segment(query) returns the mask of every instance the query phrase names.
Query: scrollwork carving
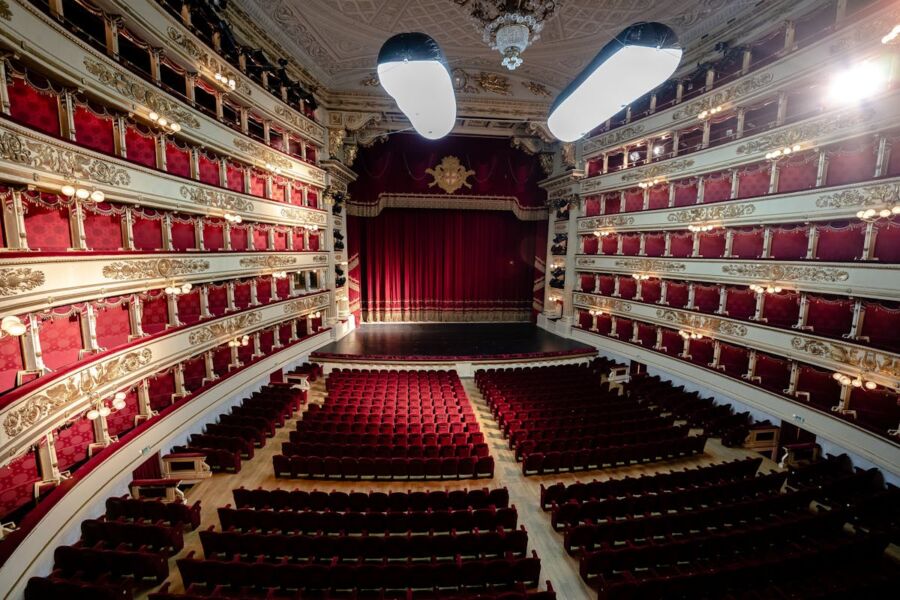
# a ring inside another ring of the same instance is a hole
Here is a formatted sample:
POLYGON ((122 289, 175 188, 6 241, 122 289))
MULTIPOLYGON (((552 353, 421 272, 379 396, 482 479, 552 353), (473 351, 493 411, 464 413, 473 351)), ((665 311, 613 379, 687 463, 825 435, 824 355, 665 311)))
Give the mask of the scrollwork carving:
POLYGON ((36 140, 27 139, 7 131, 0 134, 0 158, 67 177, 76 177, 111 186, 128 186, 132 179, 125 169, 118 168, 104 161, 92 158, 36 140))
POLYGON ((328 297, 325 295, 318 295, 299 299, 289 302, 284 305, 284 314, 293 314, 305 312, 320 308, 326 307, 328 303, 328 297))
POLYGON ((260 322, 262 318, 259 312, 251 312, 233 317, 224 321, 211 324, 189 334, 189 342, 192 344, 199 344, 233 336, 249 327, 260 322))
POLYGON ((635 124, 619 129, 595 139, 587 141, 584 146, 584 153, 588 154, 639 135, 644 131, 644 124, 635 124))
POLYGON ((635 271, 664 272, 683 272, 686 268, 685 263, 665 260, 643 259, 623 259, 614 261, 615 266, 635 271))
POLYGON ((673 120, 696 117, 701 112, 738 99, 771 83, 773 79, 773 73, 764 73, 743 78, 734 85, 723 88, 700 100, 688 104, 673 114, 673 120))
POLYGON ((686 170, 694 165, 694 159, 680 159, 672 161, 661 163, 640 168, 627 172, 621 177, 624 182, 639 181, 663 177, 686 170))
POLYGON ((656 316, 659 318, 679 326, 687 327, 706 332, 713 332, 736 337, 742 337, 746 336, 748 332, 748 328, 744 325, 727 320, 718 318, 698 315, 693 315, 679 311, 664 309, 656 309, 656 316))
POLYGON ((185 186, 181 186, 180 193, 182 197, 196 204, 209 207, 230 211, 237 211, 250 213, 254 212, 254 203, 235 195, 208 189, 185 186))
POLYGON ((28 268, 2 268, 0 271, 0 296, 8 296, 29 291, 38 287, 45 283, 45 277, 44 272, 28 268))
POLYGON ((701 221, 731 219, 748 216, 754 214, 756 208, 754 204, 746 203, 744 204, 713 206, 706 206, 691 208, 670 212, 667 216, 667 221, 675 223, 689 223, 701 221))
POLYGON ((863 372, 876 374, 894 379, 900 378, 900 360, 893 356, 877 351, 851 347, 824 341, 800 337, 793 337, 790 346, 795 350, 820 358, 833 361, 863 372))
POLYGON ((298 259, 294 256, 272 255, 267 256, 259 256, 243 258, 239 261, 241 267, 273 268, 296 265, 298 259))
POLYGON ((599 297, 582 293, 576 293, 573 299, 575 304, 584 305, 609 311, 624 313, 630 313, 633 307, 631 303, 622 300, 599 297))
POLYGON ((158 259, 117 261, 104 266, 102 272, 104 277, 115 280, 125 280, 169 278, 204 272, 208 270, 211 264, 207 261, 200 259, 177 259, 162 258, 158 259))
POLYGON ((283 217, 297 221, 301 224, 307 224, 321 226, 325 226, 327 222, 327 214, 312 210, 293 207, 283 207, 280 212, 283 217))
POLYGON ((614 216, 591 218, 593 219, 581 220, 578 227, 583 230, 592 230, 600 228, 619 227, 626 227, 634 224, 635 220, 633 216, 619 215, 614 216))
POLYGON ((816 200, 816 206, 820 208, 832 208, 837 209, 889 205, 896 203, 900 193, 900 184, 894 183, 848 189, 831 194, 824 195, 816 200))
POLYGON ((820 137, 855 127, 871 119, 875 113, 871 110, 860 110, 831 116, 812 122, 788 128, 750 140, 739 146, 736 150, 738 154, 750 154, 780 148, 792 146, 799 143, 808 143, 820 137))
POLYGON ((780 265, 748 264, 730 264, 722 266, 723 273, 742 278, 770 280, 782 282, 793 281, 827 282, 832 283, 847 281, 849 277, 849 272, 831 267, 780 265))

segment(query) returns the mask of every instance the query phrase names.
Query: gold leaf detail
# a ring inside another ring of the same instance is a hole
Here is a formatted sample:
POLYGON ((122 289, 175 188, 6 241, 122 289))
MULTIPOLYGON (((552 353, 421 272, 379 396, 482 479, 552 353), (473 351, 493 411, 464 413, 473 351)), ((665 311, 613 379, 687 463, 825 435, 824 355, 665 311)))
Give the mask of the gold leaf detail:
POLYGON ((0 134, 0 158, 35 168, 49 171, 62 176, 75 177, 113 186, 128 186, 131 182, 130 176, 124 169, 118 168, 104 161, 84 156, 74 151, 55 147, 37 140, 26 139, 7 131, 0 134))
POLYGON ((729 264, 722 267, 723 272, 736 277, 780 281, 842 282, 849 280, 849 272, 830 267, 779 265, 747 264, 729 264))
POLYGON ((297 263, 297 258, 293 256, 273 255, 267 256, 260 256, 244 258, 240 259, 240 266, 245 267, 274 268, 293 265, 297 263))
POLYGON ((0 296, 8 296, 28 291, 38 287, 45 283, 45 276, 43 272, 27 268, 2 268, 0 271, 0 296))
POLYGON ((816 201, 816 206, 822 208, 833 208, 837 209, 863 207, 893 204, 900 198, 900 184, 895 183, 849 189, 820 197, 816 201))
POLYGON ((168 278, 203 272, 208 270, 210 266, 208 261, 200 259, 177 259, 161 258, 159 259, 137 260, 117 261, 104 266, 102 270, 104 277, 115 280, 124 280, 168 278))
POLYGON ((328 295, 319 295, 310 297, 302 298, 292 301, 284 305, 284 314, 294 314, 314 310, 314 309, 326 307, 328 303, 328 295))
POLYGON ((755 205, 751 204, 735 204, 733 205, 707 206, 684 209, 669 213, 666 219, 670 222, 677 223, 689 223, 708 220, 721 220, 737 218, 752 215, 755 211, 755 205))
POLYGON ((695 329, 705 332, 714 332, 737 337, 743 337, 747 335, 748 331, 746 326, 727 320, 713 317, 698 315, 693 315, 680 311, 661 309, 657 309, 656 312, 657 317, 679 326, 689 327, 695 329))
POLYGON ((663 272, 680 272, 686 269, 685 263, 664 260, 644 259, 624 259, 615 261, 615 266, 620 267, 634 271, 663 272))
POLYGON ((616 312, 632 312, 632 304, 621 300, 595 296, 582 293, 576 293, 573 301, 577 304, 585 305, 604 310, 616 312))
POLYGON ((660 177, 664 177, 687 169, 694 165, 694 159, 681 159, 640 168, 631 171, 622 176, 622 181, 640 181, 660 177))
POLYGON ((181 186, 180 193, 183 198, 187 199, 196 204, 231 211, 254 212, 254 203, 235 195, 208 189, 185 186, 181 186))
POLYGON ((592 140, 588 140, 584 146, 584 153, 588 154, 606 147, 623 141, 639 135, 644 131, 644 124, 637 124, 618 129, 592 140))
POLYGON ((624 227, 632 225, 634 222, 634 217, 622 215, 614 215, 616 216, 599 217, 586 220, 580 221, 579 225, 580 229, 591 230, 608 227, 624 227))
POLYGON ((441 163, 434 168, 429 168, 424 171, 435 179, 428 185, 431 187, 438 186, 448 194, 452 194, 463 187, 471 190, 472 186, 467 180, 476 173, 474 170, 467 170, 456 156, 447 156, 442 159, 441 163))
POLYGON ((250 312, 216 323, 212 324, 190 333, 188 341, 192 344, 198 344, 234 336, 245 329, 260 322, 263 318, 259 312, 250 312))
POLYGON ((737 148, 737 154, 747 154, 767 151, 776 148, 789 147, 799 143, 810 143, 820 137, 854 127, 871 119, 875 113, 870 110, 860 110, 833 116, 792 127, 748 141, 737 148))
POLYGON ((900 378, 900 359, 878 351, 861 349, 808 338, 794 337, 791 343, 792 348, 813 356, 843 364, 867 373, 873 373, 895 379, 900 378))
POLYGON ((770 83, 773 79, 773 73, 764 73, 744 78, 734 85, 723 88, 700 100, 688 104, 673 114, 673 120, 679 120, 684 118, 695 117, 701 112, 738 99, 770 83))
POLYGON ((269 150, 254 142, 241 138, 236 138, 232 141, 237 148, 259 160, 283 169, 292 169, 293 163, 283 156, 273 151, 269 150))

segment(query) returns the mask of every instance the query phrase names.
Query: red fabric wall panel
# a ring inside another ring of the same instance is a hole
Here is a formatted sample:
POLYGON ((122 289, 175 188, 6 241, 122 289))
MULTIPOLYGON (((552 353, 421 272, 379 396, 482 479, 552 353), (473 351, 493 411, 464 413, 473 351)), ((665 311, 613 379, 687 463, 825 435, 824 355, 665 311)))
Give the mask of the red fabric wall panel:
POLYGON ((157 250, 162 248, 162 220, 142 218, 140 215, 136 215, 133 224, 133 239, 136 250, 157 250))
MULTIPOLYGON (((878 260, 885 263, 900 263, 900 223, 895 219, 888 221, 878 222, 873 255, 878 260)), ((900 147, 896 153, 900 156, 900 147)))
POLYGON ((208 156, 203 152, 198 152, 198 169, 199 181, 211 185, 220 186, 219 169, 219 163, 217 159, 208 156))
POLYGON ((209 307, 211 313, 215 316, 221 316, 225 313, 227 306, 227 292, 224 286, 210 286, 208 291, 209 307))
POLYGON ((196 248, 196 239, 194 222, 181 222, 173 221, 171 225, 171 233, 173 250, 182 251, 196 248))
POLYGON ((257 300, 262 304, 267 304, 271 302, 271 293, 272 281, 270 277, 261 277, 257 279, 257 300))
POLYGON ((588 330, 592 327, 593 319, 592 315, 590 315, 588 311, 582 310, 578 310, 578 326, 583 329, 588 330))
POLYGON ((667 305, 676 308, 683 308, 687 303, 689 294, 688 285, 683 283, 673 282, 669 282, 667 286, 667 305))
POLYGON ((649 204, 648 206, 649 210, 653 210, 667 208, 669 197, 669 185, 658 185, 649 189, 649 204))
POLYGON ((630 319, 624 318, 618 318, 616 322, 616 327, 615 331, 621 341, 627 342, 631 340, 633 332, 633 323, 630 319))
MULTIPOLYGON (((303 233, 301 229, 295 227, 291 234, 293 237, 293 246, 295 251, 301 251, 305 250, 304 245, 303 233)), ((350 237, 351 240, 355 238, 350 237)))
POLYGON ((111 117, 98 115, 84 105, 76 105, 73 116, 75 125, 76 138, 78 145, 108 154, 114 154, 115 148, 113 126, 113 121, 111 117))
POLYGON ((810 297, 807 321, 807 325, 811 327, 814 333, 836 337, 848 333, 852 322, 853 302, 845 298, 833 300, 817 297, 810 297))
POLYGON ((595 196, 591 196, 585 199, 585 216, 590 217, 598 216, 600 213, 600 204, 599 197, 595 196))
POLYGON ((286 250, 287 246, 287 232, 282 230, 276 230, 274 237, 274 249, 277 251, 282 251, 286 250))
POLYGON ((778 194, 811 189, 815 187, 818 165, 818 155, 812 152, 794 156, 779 163, 778 186, 778 194))
POLYGON ((762 354, 758 354, 756 366, 756 376, 761 377, 761 386, 777 393, 782 393, 782 391, 788 387, 790 375, 790 367, 788 361, 762 354))
POLYGON ((707 366, 712 362, 714 353, 714 342, 708 338, 703 338, 698 340, 690 340, 690 362, 700 366, 707 366))
POLYGON ((274 335, 272 330, 264 330, 260 335, 260 347, 262 352, 266 354, 270 353, 273 347, 274 343, 274 335))
POLYGON ((579 280, 580 278, 580 287, 581 291, 586 292, 592 292, 594 288, 595 278, 593 274, 581 274, 579 280))
POLYGON ((804 226, 799 226, 794 228, 777 227, 773 228, 772 239, 770 253, 772 259, 781 260, 800 260, 805 258, 807 252, 808 242, 808 229, 804 226))
POLYGON ((678 333, 674 330, 663 328, 662 343, 664 353, 670 356, 677 356, 683 351, 684 345, 684 341, 678 333))
POLYGON ((254 237, 254 244, 256 250, 268 250, 268 235, 266 230, 260 227, 255 227, 253 231, 254 237))
MULTIPOLYGON (((92 250, 109 251, 115 251, 122 248, 122 233, 121 216, 117 214, 101 214, 88 210, 84 210, 84 227, 87 246, 92 250)), ((105 210, 111 207, 106 204, 101 204, 100 208, 105 210)))
MULTIPOLYGON (((289 323, 282 323, 279 327, 279 335, 282 345, 287 345, 289 342, 291 332, 289 323)), ((314 325, 318 325, 318 319, 313 320, 314 325)))
POLYGON ((719 303, 719 290, 718 286, 710 285, 695 284, 694 289, 695 293, 694 297, 696 310, 706 313, 713 313, 718 309, 719 303))
POLYGON ((724 255, 725 243, 725 232, 721 230, 699 233, 699 253, 701 257, 708 258, 719 258, 724 255))
POLYGON ((179 320, 185 324, 192 324, 200 321, 200 298, 198 289, 193 289, 190 293, 181 295, 177 299, 179 320))
POLYGON ((599 247, 599 240, 596 236, 592 235, 587 235, 584 239, 584 254, 597 254, 599 247))
POLYGON ((251 299, 250 290, 250 285, 249 281, 242 281, 234 283, 234 300, 235 306, 239 309, 244 309, 249 307, 251 299))
POLYGON ((613 234, 615 235, 610 235, 600 238, 600 254, 607 255, 614 255, 617 251, 619 234, 613 234))
POLYGON ((189 178, 191 174, 190 165, 190 155, 189 151, 176 144, 171 140, 166 142, 165 150, 166 162, 166 171, 171 174, 189 178))
POLYGON ((56 449, 60 470, 66 470, 87 458, 88 445, 94 441, 92 423, 85 418, 79 418, 68 427, 57 432, 56 449))
POLYGON ((731 288, 727 290, 726 301, 726 309, 727 315, 731 318, 746 320, 755 315, 756 294, 749 290, 731 288))
POLYGON ((320 248, 320 236, 315 232, 311 232, 309 239, 309 251, 318 251, 320 248))
POLYGON ((280 202, 284 202, 288 201, 287 194, 287 182, 285 179, 276 177, 273 181, 272 190, 272 198, 270 199, 280 202))
POLYGON ((614 290, 615 284, 615 277, 607 275, 599 275, 599 289, 601 294, 607 296, 611 296, 614 290))
POLYGON ((303 206, 303 188, 300 184, 292 185, 290 203, 299 206, 303 206))
POLYGON ((13 459, 6 465, 0 469, 0 518, 4 518, 17 509, 33 502, 34 494, 34 483, 42 480, 38 472, 35 451, 29 451, 24 454, 13 459))
POLYGON ((173 373, 165 373, 154 376, 149 379, 149 394, 151 407, 155 410, 159 410, 171 404, 171 397, 175 390, 174 377, 173 373))
POLYGON ((828 165, 826 175, 826 186, 832 186, 841 185, 868 180, 874 177, 877 154, 877 150, 874 142, 870 136, 845 142, 828 150, 828 165))
POLYGON ((156 143, 155 138, 149 130, 143 130, 132 124, 127 124, 125 130, 125 143, 127 160, 151 168, 156 168, 157 164, 156 151, 156 143))
POLYGON ((871 345, 894 352, 900 351, 900 308, 890 308, 877 303, 864 303, 865 312, 860 332, 862 336, 867 337, 871 345))
POLYGON ((837 404, 839 400, 841 387, 839 383, 832 378, 832 372, 822 371, 809 366, 800 366, 799 373, 797 391, 809 392, 810 396, 810 403, 823 410, 828 410, 833 406, 837 404))
POLYGON ((96 327, 97 341, 100 346, 107 349, 116 348, 129 342, 130 328, 128 310, 128 304, 124 302, 122 304, 103 307, 96 311, 96 327))
POLYGON ((799 312, 800 295, 792 292, 777 294, 767 294, 765 300, 763 311, 763 317, 769 325, 780 327, 790 327, 798 322, 799 312))
POLYGON ((226 182, 227 188, 235 192, 244 193, 244 181, 243 168, 239 165, 230 161, 226 161, 226 182))
POLYGON ((231 360, 231 349, 227 347, 220 347, 215 350, 213 356, 213 364, 215 373, 220 376, 226 375, 228 372, 228 366, 231 360))
POLYGON ((622 211, 622 199, 619 193, 613 192, 615 193, 609 193, 605 195, 604 212, 605 215, 616 214, 622 211))
POLYGON ((661 290, 661 283, 659 279, 651 279, 641 282, 642 297, 644 303, 655 303, 660 298, 661 290))
POLYGON ((658 234, 654 234, 650 233, 645 235, 645 254, 650 257, 659 257, 663 255, 665 248, 665 235, 660 233, 658 234))
POLYGON ((23 364, 21 351, 20 338, 15 337, 6 336, 0 339, 0 393, 4 392, 15 387, 17 372, 23 368, 23 364))
POLYGON ((861 257, 864 244, 865 230, 865 223, 853 223, 844 227, 820 226, 818 230, 819 234, 816 256, 819 260, 844 262, 856 260, 861 257))
POLYGON ((32 202, 25 202, 25 225, 27 240, 30 249, 46 251, 65 251, 71 247, 71 242, 68 217, 68 209, 64 207, 48 207, 32 202))
POLYGON ((224 227, 222 222, 205 220, 203 227, 203 236, 204 246, 207 251, 224 250, 224 227))
POLYGON ((17 76, 13 76, 7 87, 9 96, 11 116, 16 120, 39 131, 56 136, 60 136, 60 127, 58 98, 55 92, 39 90, 31 86, 23 79, 17 76))
POLYGON ((680 207, 693 205, 697 203, 698 191, 697 181, 693 178, 675 182, 675 192, 674 203, 676 207, 680 207))
POLYGON ((636 256, 639 254, 640 246, 640 234, 622 234, 622 254, 626 256, 636 256))
POLYGON ((307 195, 308 205, 313 208, 320 208, 319 196, 317 191, 313 189, 309 189, 307 195))
POLYGON ((638 337, 641 345, 647 348, 652 348, 656 342, 656 327, 651 325, 643 324, 638 324, 638 337))
POLYGON ((752 168, 745 169, 739 172, 738 194, 738 198, 745 198, 764 195, 768 194, 770 178, 770 168, 766 163, 752 168))
POLYGON ((611 328, 611 318, 607 315, 602 315, 597 317, 597 325, 598 333, 605 335, 609 335, 611 328))
POLYGON ((731 192, 731 176, 728 172, 724 174, 716 174, 708 177, 704 183, 704 203, 709 203, 729 200, 731 192))
POLYGON ((265 173, 257 169, 251 169, 250 176, 250 181, 249 194, 259 197, 265 197, 265 184, 266 178, 265 173))
POLYGON ((862 426, 882 432, 895 428, 900 420, 900 405, 897 401, 897 396, 895 392, 887 391, 881 388, 873 391, 854 388, 851 393, 850 407, 857 412, 857 423, 862 426))
POLYGON ((48 319, 41 322, 40 327, 40 343, 44 362, 47 367, 55 371, 63 369, 77 362, 79 351, 83 348, 80 321, 78 314, 67 317, 48 319))
POLYGON ((289 297, 290 293, 290 282, 289 278, 285 278, 277 280, 276 285, 277 294, 280 299, 285 299, 289 297))
POLYGON ((204 357, 200 356, 187 361, 184 363, 184 376, 185 388, 191 392, 195 391, 202 386, 202 380, 206 377, 205 362, 204 357))
POLYGON ((142 327, 144 332, 151 335, 164 330, 168 320, 168 313, 166 297, 162 294, 151 298, 143 300, 142 327))
POLYGON ((237 227, 233 226, 230 229, 231 245, 232 251, 244 251, 247 249, 248 239, 247 229, 243 227, 237 227))
POLYGON ((636 280, 631 277, 625 276, 619 276, 619 293, 622 298, 627 299, 632 299, 636 293, 636 280))
POLYGON ((621 212, 628 212, 641 211, 643 208, 643 190, 640 188, 633 188, 625 190, 624 199, 625 197, 624 210, 621 212))
POLYGON ((126 405, 123 409, 112 412, 107 418, 108 429, 111 435, 120 435, 135 427, 134 418, 138 413, 137 396, 135 390, 129 390, 126 395, 125 401, 126 405))
POLYGON ((763 248, 763 231, 760 229, 745 229, 743 230, 735 230, 733 239, 732 250, 732 256, 736 258, 757 258, 761 257, 763 248))
POLYGON ((721 343, 720 358, 719 364, 724 367, 724 372, 731 377, 738 378, 746 373, 749 365, 749 352, 744 348, 727 344, 721 343))
POLYGON ((693 243, 693 239, 691 234, 687 232, 683 232, 679 233, 672 233, 670 236, 670 252, 673 257, 681 258, 690 257, 692 253, 693 243))

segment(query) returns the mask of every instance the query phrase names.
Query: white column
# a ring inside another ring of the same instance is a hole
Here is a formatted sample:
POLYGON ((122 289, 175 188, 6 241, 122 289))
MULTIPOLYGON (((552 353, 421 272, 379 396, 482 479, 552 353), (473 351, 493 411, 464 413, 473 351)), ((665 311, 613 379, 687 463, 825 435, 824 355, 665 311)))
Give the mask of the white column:
POLYGON ((81 202, 76 199, 69 209, 69 221, 71 237, 71 250, 87 250, 86 236, 84 226, 84 210, 81 202))
POLYGON ((847 339, 855 340, 859 339, 864 318, 865 310, 861 300, 857 299, 854 303, 851 327, 850 332, 841 336, 847 339))
POLYGON ((96 353, 100 351, 96 331, 96 312, 94 306, 90 303, 86 303, 84 310, 81 313, 79 318, 84 348, 79 351, 79 359, 83 359, 86 356, 96 353))
POLYGON ((135 294, 129 298, 128 308, 130 329, 129 342, 146 336, 142 328, 142 323, 143 303, 139 295, 135 294))
POLYGON ((250 306, 255 307, 260 305, 258 298, 257 284, 257 280, 254 278, 250 280, 250 306))
POLYGON ((773 229, 769 226, 765 226, 763 230, 763 242, 761 254, 761 258, 771 258, 771 249, 773 237, 773 229))
POLYGON ((235 303, 235 296, 234 285, 235 285, 233 281, 228 281, 226 284, 226 312, 232 312, 237 310, 235 303))
POLYGON ((727 287, 719 285, 719 303, 717 308, 716 313, 720 315, 727 315, 726 307, 727 301, 727 287))
POLYGON ((734 229, 727 229, 726 232, 725 246, 723 256, 723 258, 730 258, 732 257, 734 237, 734 229))
POLYGON ((799 308, 798 321, 792 328, 802 330, 807 329, 807 322, 809 306, 809 299, 807 293, 801 293, 800 298, 800 304, 799 308))
POLYGON ((764 293, 757 293, 756 296, 756 301, 754 313, 753 317, 750 318, 755 321, 764 322, 765 320, 763 316, 765 306, 766 294, 764 293))
POLYGON ((166 298, 168 313, 168 320, 167 327, 173 328, 181 325, 182 324, 179 319, 177 296, 173 294, 166 294, 166 298))
MULTIPOLYGON (((10 250, 20 250, 24 251, 29 250, 25 227, 24 214, 24 208, 21 191, 17 189, 13 189, 9 191, 10 201, 6 201, 0 202, 0 209, 2 209, 2 219, 5 232, 7 245, 10 250)), ((0 60, 0 65, 4 62, 0 60)))
POLYGON ((135 418, 135 424, 149 419, 158 414, 152 408, 150 403, 149 388, 149 379, 142 379, 136 386, 138 413, 135 418))
POLYGON ((26 332, 21 338, 21 345, 23 353, 23 370, 17 377, 17 385, 21 385, 24 381, 19 381, 23 375, 30 373, 40 375, 47 373, 51 370, 45 366, 42 355, 39 332, 40 328, 40 320, 36 315, 30 314, 25 319, 27 326, 26 332))
POLYGON ((661 288, 660 297, 656 304, 664 305, 668 304, 667 303, 667 299, 668 283, 666 279, 662 279, 660 284, 661 288))
POLYGON ((696 308, 695 303, 695 284, 693 283, 689 283, 688 294, 688 299, 687 304, 685 308, 689 310, 693 310, 696 308))
POLYGON ((215 374, 213 355, 212 351, 207 351, 203 353, 204 367, 205 373, 204 382, 213 382, 218 378, 216 372, 215 374))
POLYGON ((209 289, 208 285, 201 285, 199 288, 200 314, 200 319, 208 319, 213 317, 213 316, 209 308, 209 289))
POLYGON ((163 250, 168 251, 173 251, 172 234, 172 226, 171 215, 168 213, 164 213, 161 223, 162 229, 162 240, 163 250))
POLYGON ((130 207, 126 207, 124 213, 122 221, 122 246, 124 250, 135 250, 134 239, 134 229, 133 231, 134 220, 133 209, 130 207))
POLYGON ((814 259, 817 251, 818 237, 819 230, 816 225, 811 225, 809 231, 807 252, 806 259, 809 260, 814 259))
POLYGON ((178 363, 173 368, 174 387, 173 400, 183 397, 187 395, 187 390, 185 389, 184 378, 184 368, 182 363, 178 363))

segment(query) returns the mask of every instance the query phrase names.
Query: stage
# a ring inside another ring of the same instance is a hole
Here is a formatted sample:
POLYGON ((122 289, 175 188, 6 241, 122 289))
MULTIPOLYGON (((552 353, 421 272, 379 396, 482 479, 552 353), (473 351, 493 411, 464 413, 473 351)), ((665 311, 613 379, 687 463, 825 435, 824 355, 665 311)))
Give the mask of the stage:
POLYGON ((591 346, 557 336, 529 323, 468 323, 464 324, 373 324, 363 325, 340 340, 322 347, 311 355, 311 360, 321 363, 328 369, 343 365, 360 367, 364 365, 392 364, 426 366, 442 365, 446 368, 466 369, 466 365, 542 363, 551 364, 584 360, 595 355, 597 351, 591 346))

